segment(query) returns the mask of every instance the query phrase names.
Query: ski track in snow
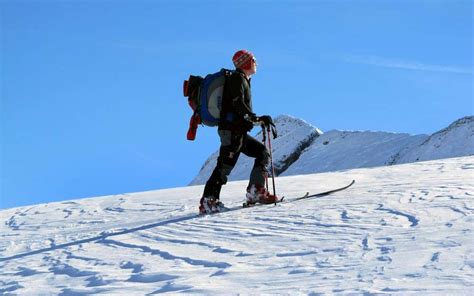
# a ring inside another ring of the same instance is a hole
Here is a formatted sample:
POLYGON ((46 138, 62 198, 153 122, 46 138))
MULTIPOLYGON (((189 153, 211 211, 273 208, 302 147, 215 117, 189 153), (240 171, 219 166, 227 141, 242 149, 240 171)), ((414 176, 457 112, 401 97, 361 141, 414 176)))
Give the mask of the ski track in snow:
MULTIPOLYGON (((396 166, 277 178, 278 191, 288 197, 298 196, 307 191, 318 192, 344 185, 354 178, 358 182, 349 189, 330 196, 291 203, 251 208, 211 216, 195 217, 197 203, 203 186, 196 186, 38 205, 1 211, 0 272, 0 294, 36 295, 41 294, 75 295, 99 293, 150 294, 165 292, 207 294, 256 294, 377 293, 474 294, 473 218, 474 210, 474 156, 396 166)), ((228 207, 241 204, 246 182, 232 182, 225 186, 221 197, 228 207)))

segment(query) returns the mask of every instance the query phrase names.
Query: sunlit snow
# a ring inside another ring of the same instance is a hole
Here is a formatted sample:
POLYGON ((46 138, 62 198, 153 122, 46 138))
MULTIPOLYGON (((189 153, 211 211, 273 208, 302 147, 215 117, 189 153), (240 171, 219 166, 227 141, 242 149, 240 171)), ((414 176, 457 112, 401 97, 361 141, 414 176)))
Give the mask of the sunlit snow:
MULTIPOLYGON (((346 190, 326 197, 245 209, 197 218, 197 206, 203 187, 196 186, 36 205, 0 211, 1 224, 0 259, 0 294, 43 295, 59 294, 68 295, 101 293, 132 295, 165 292, 179 292, 203 294, 252 294, 371 293, 472 294, 474 290, 474 215, 474 156, 398 165, 276 178, 277 193, 289 197, 299 196, 307 191, 314 193, 344 185, 354 178, 357 184, 346 190)), ((247 181, 236 181, 225 185, 221 197, 226 206, 237 206, 242 203, 247 181)))

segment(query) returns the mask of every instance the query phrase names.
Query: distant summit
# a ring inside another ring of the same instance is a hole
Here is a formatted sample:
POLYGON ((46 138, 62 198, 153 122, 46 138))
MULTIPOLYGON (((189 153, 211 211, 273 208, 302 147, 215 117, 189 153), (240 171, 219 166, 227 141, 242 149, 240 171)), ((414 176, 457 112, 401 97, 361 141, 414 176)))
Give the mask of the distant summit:
MULTIPOLYGON (((360 168, 383 166, 445 158, 474 155, 474 116, 468 116, 455 121, 446 128, 431 135, 413 135, 402 133, 397 133, 366 131, 344 131, 332 130, 326 133, 301 119, 286 115, 281 115, 274 120, 280 137, 272 141, 274 166, 276 175, 286 176, 360 168)), ((244 180, 248 178, 254 161, 243 154, 230 176, 228 180, 244 180)), ((218 151, 210 156, 190 185, 204 184, 214 169, 218 155, 218 151)), ((255 136, 261 140, 261 131, 255 136)))

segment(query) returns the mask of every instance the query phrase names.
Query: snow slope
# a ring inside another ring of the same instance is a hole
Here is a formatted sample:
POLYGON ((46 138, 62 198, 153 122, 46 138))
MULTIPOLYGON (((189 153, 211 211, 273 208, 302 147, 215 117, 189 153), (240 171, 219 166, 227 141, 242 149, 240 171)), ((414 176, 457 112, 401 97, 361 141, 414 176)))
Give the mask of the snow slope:
MULTIPOLYGON (((281 115, 274 120, 279 136, 275 139, 272 138, 273 157, 276 175, 285 170, 299 157, 300 153, 314 141, 322 132, 318 129, 304 121, 287 115, 281 115)), ((248 179, 252 168, 254 164, 254 159, 241 154, 237 163, 234 169, 230 175, 228 180, 239 180, 248 179)), ((204 184, 212 173, 216 165, 219 151, 216 151, 208 158, 198 174, 192 181, 190 185, 204 184)), ((260 131, 255 136, 258 140, 262 140, 262 132, 260 131)), ((260 128, 255 126, 254 131, 260 128)))
POLYGON ((321 136, 308 148, 302 154, 299 159, 288 168, 282 175, 286 176, 339 170, 355 168, 382 166, 392 164, 395 158, 400 151, 404 149, 410 149, 424 141, 428 137, 424 135, 414 136, 407 134, 380 132, 373 132, 367 131, 363 132, 355 131, 351 132, 334 130, 326 133, 321 136))
MULTIPOLYGON (((199 294, 270 294, 365 293, 442 295, 446 294, 469 295, 474 294, 474 156, 390 166, 277 178, 278 192, 288 197, 300 195, 306 191, 317 192, 347 184, 351 179, 358 181, 349 189, 327 197, 284 204, 257 207, 210 216, 196 217, 197 203, 203 187, 195 186, 37 205, 0 211, 0 294, 43 295, 119 294, 132 295, 166 292, 181 292, 199 294)), ((247 181, 236 181, 225 186, 220 198, 229 206, 240 205, 247 181)))

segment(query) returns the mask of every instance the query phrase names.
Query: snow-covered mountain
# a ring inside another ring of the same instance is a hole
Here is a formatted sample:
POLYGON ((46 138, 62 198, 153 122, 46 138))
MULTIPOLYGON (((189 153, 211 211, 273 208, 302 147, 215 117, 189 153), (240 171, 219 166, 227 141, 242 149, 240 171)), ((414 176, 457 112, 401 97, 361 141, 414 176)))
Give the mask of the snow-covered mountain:
POLYGON ((435 133, 418 145, 400 153, 399 157, 396 161, 396 163, 407 163, 419 161, 432 160, 453 157, 465 156, 470 155, 474 155, 474 116, 469 116, 460 119, 454 122, 446 128, 435 133))
MULTIPOLYGON (((285 176, 359 168, 389 165, 444 158, 474 155, 474 116, 465 117, 456 121, 446 128, 431 135, 414 135, 398 133, 363 131, 342 131, 334 130, 324 133, 305 121, 288 116, 279 116, 276 121, 277 128, 283 131, 281 139, 277 139, 272 142, 276 170, 276 174, 285 176)), ((237 164, 229 180, 243 180, 247 179, 253 163, 249 158, 243 157, 237 164)), ((204 184, 212 172, 219 152, 215 152, 207 161, 197 176, 190 184, 204 184)))
POLYGON ((332 171, 347 169, 380 166, 393 164, 395 158, 401 150, 412 148, 424 141, 428 136, 424 135, 414 136, 408 134, 379 132, 340 131, 334 130, 326 133, 320 137, 309 147, 302 154, 299 159, 288 168, 282 175, 288 176, 293 175, 332 171))
MULTIPOLYGON (((472 156, 373 168, 276 178, 278 193, 289 198, 308 192, 318 192, 341 186, 355 179, 357 183, 349 189, 329 196, 296 202, 250 208, 209 216, 197 217, 198 197, 204 186, 196 186, 27 206, 0 211, 0 295, 147 295, 167 292, 203 295, 318 295, 322 294, 351 295, 474 295, 474 180, 473 176, 474 160, 472 156)), ((228 207, 241 206, 247 181, 228 182, 220 196, 228 207)))
MULTIPOLYGON (((297 160, 301 153, 305 149, 322 133, 319 129, 304 121, 287 115, 282 115, 275 118, 274 122, 277 128, 278 136, 276 139, 272 139, 272 149, 275 171, 277 175, 286 170, 293 162, 297 160)), ((254 159, 241 154, 237 163, 229 177, 229 181, 247 179, 254 164, 254 159)), ((192 181, 190 185, 204 184, 210 176, 216 165, 219 151, 216 151, 207 159, 197 176, 192 181)), ((256 136, 257 139, 263 139, 261 130, 256 136)))

